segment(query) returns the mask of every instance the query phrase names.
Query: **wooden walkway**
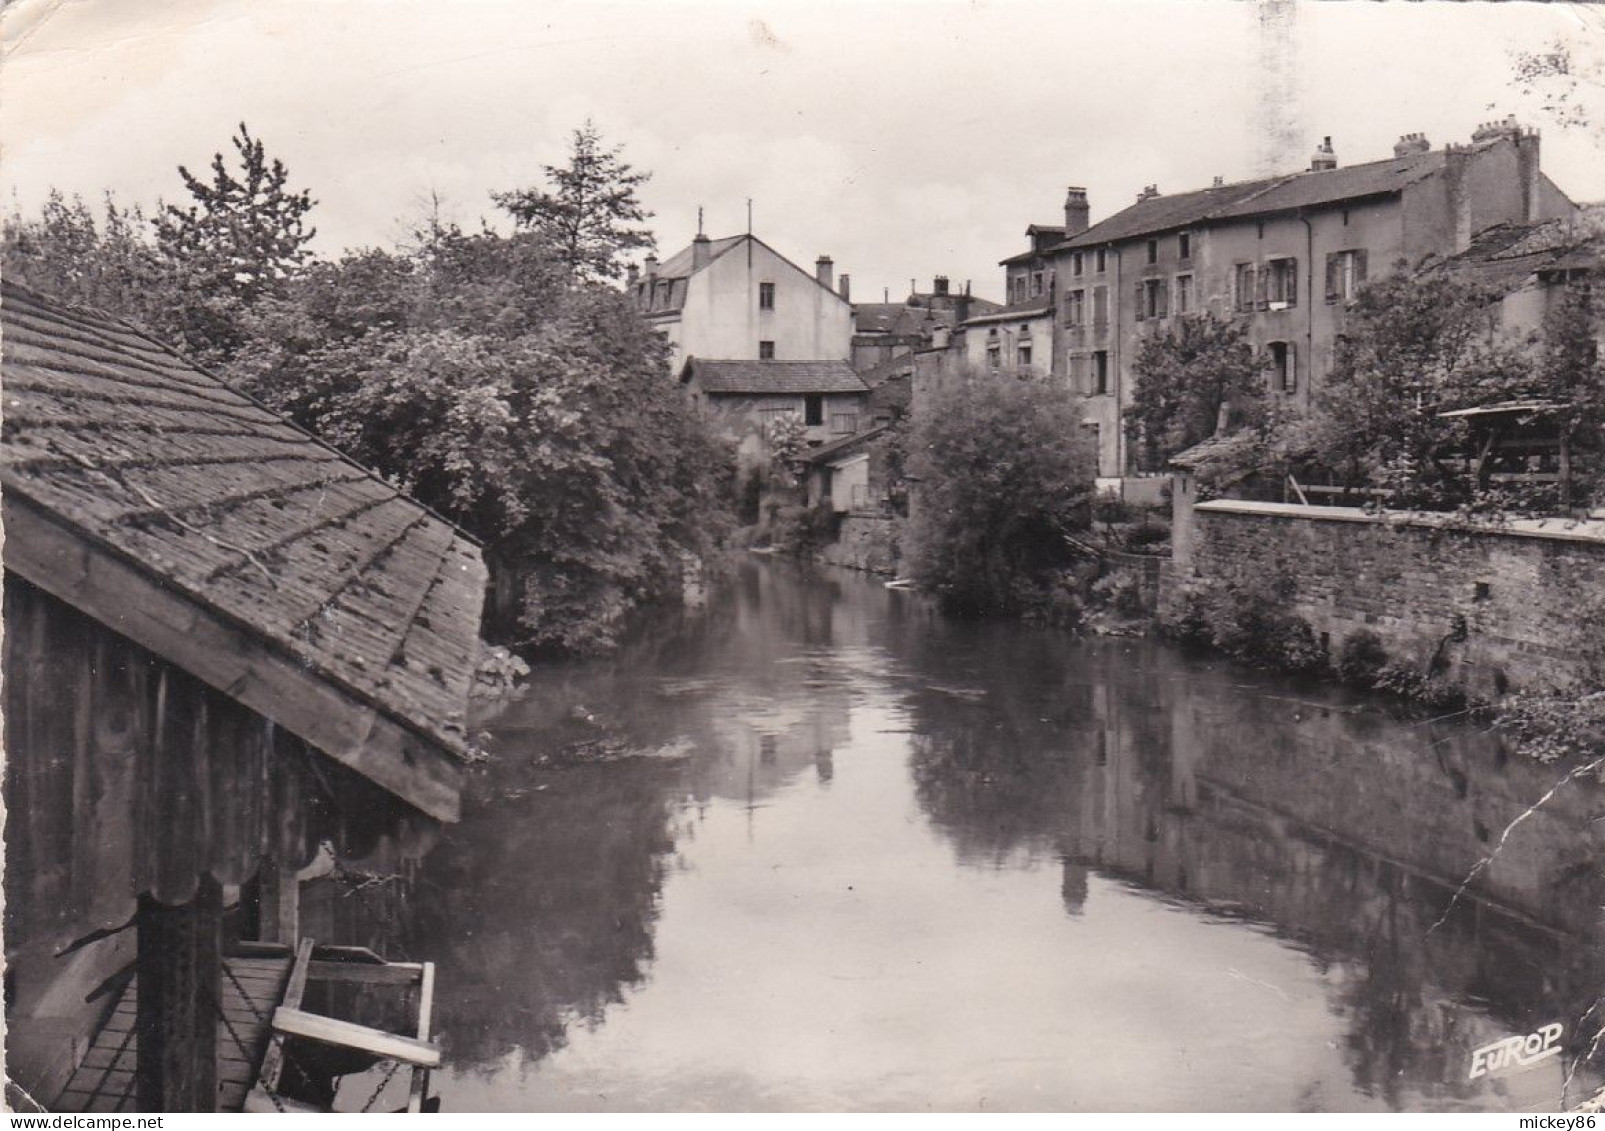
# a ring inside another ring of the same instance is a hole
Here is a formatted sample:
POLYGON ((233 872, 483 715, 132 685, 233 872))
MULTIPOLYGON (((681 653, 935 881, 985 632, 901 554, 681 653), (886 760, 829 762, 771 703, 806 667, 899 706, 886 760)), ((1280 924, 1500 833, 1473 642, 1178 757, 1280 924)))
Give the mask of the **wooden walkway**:
MULTIPOLYGON (((226 957, 222 987, 222 1011, 218 1039, 218 1111, 241 1112, 247 1093, 254 1083, 270 1038, 269 1023, 283 995, 292 963, 288 957, 226 957)), ((137 978, 129 980, 110 1016, 50 1110, 62 1113, 105 1113, 138 1111, 134 1072, 138 1041, 134 1028, 137 978)))

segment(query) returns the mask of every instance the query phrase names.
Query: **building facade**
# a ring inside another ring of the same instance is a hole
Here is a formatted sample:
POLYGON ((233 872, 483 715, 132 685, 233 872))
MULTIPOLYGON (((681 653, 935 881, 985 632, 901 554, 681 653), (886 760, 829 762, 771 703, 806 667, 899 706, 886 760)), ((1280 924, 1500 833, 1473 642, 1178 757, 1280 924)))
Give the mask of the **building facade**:
POLYGON ((834 266, 828 256, 819 257, 812 275, 750 234, 711 239, 699 233, 690 245, 661 263, 650 256, 641 271, 632 271, 627 286, 644 318, 667 337, 672 350, 671 364, 677 377, 691 357, 725 360, 848 361, 852 352, 853 320, 851 302, 834 288, 834 266))
POLYGON ((1121 422, 1134 392, 1134 362, 1146 337, 1174 327, 1177 319, 1204 312, 1246 323, 1250 341, 1267 361, 1271 394, 1301 412, 1313 404, 1343 325, 1349 301, 1367 279, 1436 256, 1451 256, 1469 249, 1475 234, 1495 225, 1565 218, 1577 208, 1539 169, 1539 136, 1508 119, 1480 127, 1469 144, 1434 150, 1419 133, 1402 137, 1390 159, 1343 168, 1327 139, 1304 172, 1165 196, 1149 185, 1133 205, 1063 240, 1050 251, 1058 286, 1054 372, 1085 397, 1087 426, 1096 430, 1101 476, 1115 478, 1135 473, 1121 422))

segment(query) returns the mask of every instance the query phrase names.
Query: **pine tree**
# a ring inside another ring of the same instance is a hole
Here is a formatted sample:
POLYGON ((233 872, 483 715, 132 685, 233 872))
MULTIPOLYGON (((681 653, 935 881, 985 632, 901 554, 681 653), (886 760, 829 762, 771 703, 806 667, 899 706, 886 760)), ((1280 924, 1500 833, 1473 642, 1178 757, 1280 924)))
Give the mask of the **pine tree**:
POLYGON ((315 230, 306 226, 305 217, 315 203, 307 190, 290 191, 288 169, 280 159, 268 160, 262 141, 251 136, 244 122, 231 140, 239 161, 239 173, 230 169, 222 153, 214 154, 209 184, 181 165, 178 170, 194 203, 186 208, 167 204, 155 221, 158 247, 167 258, 184 266, 189 277, 205 289, 224 291, 249 305, 304 264, 315 230))
POLYGON ((619 278, 623 271, 622 259, 632 251, 652 248, 656 244, 649 230, 639 226, 652 215, 641 206, 636 190, 650 178, 621 159, 621 147, 606 147, 596 126, 589 119, 581 129, 573 131, 568 165, 543 167, 551 190, 534 187, 492 194, 497 205, 512 215, 521 229, 537 232, 551 244, 577 281, 592 282, 619 278))

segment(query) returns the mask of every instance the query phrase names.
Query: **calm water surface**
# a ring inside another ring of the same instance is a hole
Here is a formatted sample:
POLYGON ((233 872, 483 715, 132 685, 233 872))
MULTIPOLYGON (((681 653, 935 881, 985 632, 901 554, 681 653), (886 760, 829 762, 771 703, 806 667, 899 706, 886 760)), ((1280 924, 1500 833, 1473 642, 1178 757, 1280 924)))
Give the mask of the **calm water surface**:
MULTIPOLYGON (((773 565, 747 567, 724 597, 607 664, 551 669, 490 724, 498 758, 464 820, 437 845, 372 941, 440 964, 438 1023, 449 1065, 435 1080, 449 1110, 662 1109, 1551 1109, 1557 1106, 1604 969, 1599 944, 1605 793, 1594 782, 1570 786, 1520 828, 1440 927, 1454 886, 1557 774, 1504 756, 1496 739, 1461 725, 1400 720, 1387 709, 1134 641, 1083 641, 1013 625, 957 623, 857 575, 773 565), (1566 1025, 1567 1055, 1501 1079, 1467 1079, 1472 1048, 1558 1019, 1566 1025)), ((1573 1101, 1602 1081, 1586 1063, 1569 1086, 1573 1101)), ((359 899, 340 905, 349 938, 359 899)))

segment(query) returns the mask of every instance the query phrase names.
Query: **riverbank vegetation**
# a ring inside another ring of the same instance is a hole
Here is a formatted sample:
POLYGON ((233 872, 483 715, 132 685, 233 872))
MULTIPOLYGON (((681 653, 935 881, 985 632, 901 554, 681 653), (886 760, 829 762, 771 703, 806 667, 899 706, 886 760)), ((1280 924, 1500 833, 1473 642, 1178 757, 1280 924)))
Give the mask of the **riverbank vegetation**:
POLYGON ((180 347, 236 385, 367 465, 483 541, 495 588, 486 628, 500 640, 534 651, 587 652, 611 646, 632 610, 675 594, 689 562, 706 557, 729 527, 728 451, 709 435, 668 377, 667 346, 636 315, 612 281, 623 273, 623 255, 652 244, 635 190, 644 180, 587 125, 573 134, 568 162, 546 168, 546 183, 495 195, 511 230, 461 228, 432 207, 396 247, 356 249, 328 259, 311 254, 313 198, 243 125, 205 178, 180 170, 186 203, 161 206, 153 219, 108 197, 100 211, 54 194, 36 216, 12 216, 5 236, 4 269, 11 278, 62 298, 105 309, 180 347))
POLYGON ((965 376, 936 390, 919 406, 908 445, 908 475, 918 486, 918 503, 910 517, 907 551, 911 575, 949 610, 960 613, 1017 616, 1056 624, 1074 624, 1081 613, 1080 585, 1074 575, 1076 555, 1067 537, 1091 524, 1096 455, 1085 435, 1075 394, 1055 382, 965 376))

